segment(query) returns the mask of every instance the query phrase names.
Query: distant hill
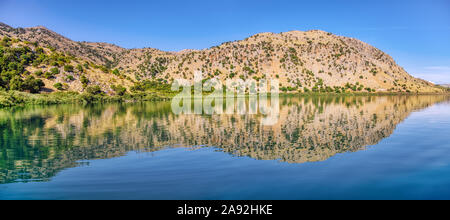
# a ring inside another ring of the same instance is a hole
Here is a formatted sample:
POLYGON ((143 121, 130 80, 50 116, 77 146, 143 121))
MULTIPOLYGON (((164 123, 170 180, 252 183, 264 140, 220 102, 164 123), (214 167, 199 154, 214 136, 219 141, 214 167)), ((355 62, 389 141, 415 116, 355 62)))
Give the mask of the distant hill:
POLYGON ((411 76, 388 55, 376 48, 356 39, 334 35, 327 32, 316 30, 304 32, 294 31, 283 33, 261 33, 239 41, 229 42, 203 50, 185 50, 178 52, 167 52, 152 48, 126 49, 112 44, 104 43, 75 42, 44 27, 14 28, 0 22, 0 36, 19 40, 14 46, 29 46, 33 52, 40 47, 45 48, 47 57, 55 53, 71 58, 55 66, 55 62, 40 63, 35 65, 26 65, 26 70, 32 74, 39 71, 46 72, 53 68, 59 68, 59 73, 44 79, 45 87, 51 90, 57 90, 55 83, 65 84, 66 90, 82 92, 90 85, 98 85, 106 93, 114 93, 110 85, 122 85, 128 89, 135 83, 146 79, 169 83, 178 78, 193 79, 194 71, 202 70, 207 78, 218 77, 224 80, 228 78, 255 79, 279 79, 283 91, 300 92, 310 91, 321 92, 340 92, 347 91, 436 93, 444 91, 431 83, 411 76), (81 66, 87 68, 75 68, 71 71, 64 71, 67 65, 77 67, 81 66), (33 46, 34 41, 38 44, 33 46))

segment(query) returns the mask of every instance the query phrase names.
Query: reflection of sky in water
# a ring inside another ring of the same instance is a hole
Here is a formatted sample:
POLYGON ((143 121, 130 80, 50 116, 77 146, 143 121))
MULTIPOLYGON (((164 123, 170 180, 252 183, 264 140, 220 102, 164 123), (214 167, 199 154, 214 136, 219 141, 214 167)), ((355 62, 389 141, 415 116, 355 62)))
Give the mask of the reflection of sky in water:
MULTIPOLYGON (((23 198, 40 199, 86 198, 179 199, 320 199, 363 198, 386 199, 394 198, 437 199, 450 197, 450 191, 447 187, 450 183, 450 147, 448 133, 450 126, 450 106, 448 102, 435 105, 425 109, 424 103, 432 104, 436 101, 403 100, 389 103, 386 99, 382 101, 365 102, 369 106, 373 102, 391 115, 399 117, 395 129, 385 138, 380 138, 369 147, 361 146, 354 148, 367 150, 336 151, 324 161, 309 163, 286 163, 281 160, 258 160, 242 153, 252 148, 241 147, 241 154, 231 150, 240 150, 234 147, 226 148, 185 148, 181 146, 153 152, 122 152, 127 156, 117 157, 113 154, 106 160, 83 160, 84 165, 63 170, 59 170, 46 182, 0 184, 0 198, 13 199, 23 198), (395 103, 405 103, 410 106, 406 110, 395 103), (395 106, 397 113, 388 109, 395 106), (242 154, 246 157, 234 156, 242 154)), ((78 154, 104 157, 104 149, 92 147, 84 150, 74 149, 67 149, 75 159, 78 154)), ((390 127, 384 123, 379 110, 378 125, 390 127)), ((122 132, 107 129, 113 138, 122 132)), ((325 106, 323 112, 327 117, 317 117, 317 121, 330 116, 325 106)), ((335 107, 332 112, 342 112, 344 108, 335 107)), ((309 151, 321 152, 320 147, 309 151)), ((357 109, 365 110, 364 104, 357 109)), ((281 124, 289 124, 291 119, 281 124)), ((109 139, 105 139, 111 143, 117 143, 109 139)), ((360 114, 349 114, 355 116, 360 114)))

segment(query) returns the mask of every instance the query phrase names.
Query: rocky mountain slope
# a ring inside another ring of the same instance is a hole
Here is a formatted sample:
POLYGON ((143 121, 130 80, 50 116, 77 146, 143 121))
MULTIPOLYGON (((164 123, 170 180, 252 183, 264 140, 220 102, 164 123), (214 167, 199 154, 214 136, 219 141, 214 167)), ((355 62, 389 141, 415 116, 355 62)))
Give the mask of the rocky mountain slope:
MULTIPOLYGON (((112 91, 107 84, 122 84, 127 88, 138 82, 146 79, 169 83, 178 78, 193 79, 194 71, 202 71, 207 78, 219 77, 223 80, 228 79, 279 79, 281 90, 295 92, 363 92, 409 92, 436 93, 444 91, 431 83, 411 76, 401 67, 397 65, 393 58, 378 49, 356 39, 334 35, 326 32, 317 30, 304 32, 294 31, 279 34, 271 33, 261 33, 240 41, 228 42, 211 48, 200 50, 186 50, 178 52, 166 52, 151 48, 135 49, 127 49, 106 43, 75 42, 43 27, 21 28, 13 28, 0 22, 0 36, 6 36, 24 41, 35 42, 50 49, 76 58, 79 63, 86 63, 103 71, 87 71, 83 74, 89 79, 89 84, 100 85, 101 89, 108 93, 112 91)), ((85 89, 76 79, 66 83, 69 90, 81 92, 85 89)), ((53 89, 52 85, 57 81, 63 81, 61 77, 57 76, 50 81, 45 82, 46 87, 53 89)), ((51 65, 42 67, 49 69, 51 65)))

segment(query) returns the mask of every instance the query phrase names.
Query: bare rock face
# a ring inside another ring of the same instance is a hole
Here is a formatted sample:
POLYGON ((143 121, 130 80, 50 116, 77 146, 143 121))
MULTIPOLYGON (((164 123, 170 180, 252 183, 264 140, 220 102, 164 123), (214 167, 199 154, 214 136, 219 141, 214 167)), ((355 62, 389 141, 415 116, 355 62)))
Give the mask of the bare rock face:
POLYGON ((228 78, 255 79, 279 79, 282 90, 294 92, 315 91, 341 92, 346 91, 396 92, 427 93, 438 93, 444 91, 431 83, 411 76, 401 67, 397 65, 393 58, 376 48, 356 39, 334 35, 325 31, 314 30, 305 32, 297 31, 276 34, 272 33, 260 33, 240 41, 227 42, 217 46, 201 50, 185 50, 178 52, 166 52, 151 48, 135 49, 126 49, 112 44, 104 43, 76 42, 60 35, 44 27, 16 28, 0 23, 0 36, 7 36, 17 38, 24 41, 37 42, 78 58, 95 64, 105 66, 111 69, 117 68, 129 82, 147 79, 157 79, 169 83, 177 78, 193 79, 194 71, 201 71, 209 78, 218 77, 224 80, 228 78))

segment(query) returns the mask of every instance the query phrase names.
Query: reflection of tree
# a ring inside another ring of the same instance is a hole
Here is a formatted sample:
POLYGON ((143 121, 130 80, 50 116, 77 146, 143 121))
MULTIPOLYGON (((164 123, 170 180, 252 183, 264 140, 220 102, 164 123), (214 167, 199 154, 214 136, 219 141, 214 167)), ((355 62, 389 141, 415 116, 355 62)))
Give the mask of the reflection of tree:
POLYGON ((201 145, 218 147, 229 153, 239 156, 247 156, 258 159, 271 160, 278 159, 285 162, 298 163, 324 160, 338 153, 358 151, 369 145, 375 144, 392 133, 396 125, 407 117, 411 111, 424 108, 433 104, 448 99, 443 96, 390 96, 386 97, 345 97, 283 98, 280 104, 280 119, 276 125, 268 127, 260 124, 261 115, 214 115, 210 116, 188 115, 172 115, 169 102, 152 103, 79 106, 74 105, 54 106, 42 108, 38 107, 0 111, 0 182, 35 180, 44 180, 53 176, 62 169, 75 166, 79 160, 110 158, 124 155, 127 151, 157 151, 166 146, 196 146, 201 145))
MULTIPOLYGON (((240 156, 248 156, 258 159, 271 160, 278 159, 285 162, 298 163, 324 160, 338 153, 358 151, 369 145, 374 145, 382 139, 391 135, 396 125, 407 117, 411 111, 423 108, 446 98, 434 96, 425 97, 403 96, 405 97, 391 96, 389 97, 347 97, 291 98, 282 100, 279 123, 275 126, 267 127, 261 126, 258 120, 258 116, 215 115, 210 118, 201 118, 194 116, 183 116, 175 119, 168 128, 173 137, 171 141, 175 143, 182 143, 188 145, 199 145, 218 146, 226 152, 240 156)), ((155 143, 154 145, 160 146, 171 143, 155 143)))

